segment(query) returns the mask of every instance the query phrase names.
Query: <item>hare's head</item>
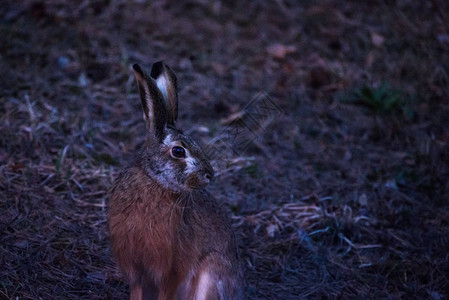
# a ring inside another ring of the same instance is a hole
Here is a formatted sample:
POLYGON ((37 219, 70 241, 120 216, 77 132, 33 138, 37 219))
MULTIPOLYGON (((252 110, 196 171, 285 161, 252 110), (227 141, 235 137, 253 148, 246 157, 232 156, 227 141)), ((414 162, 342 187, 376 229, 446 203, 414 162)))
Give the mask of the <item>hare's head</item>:
POLYGON ((145 119, 147 124, 147 142, 139 157, 140 165, 148 175, 170 190, 178 192, 204 188, 213 177, 214 171, 199 145, 190 137, 184 134, 176 126, 178 111, 177 82, 176 76, 172 70, 162 62, 156 62, 153 66, 149 77, 136 63, 133 67, 138 85, 145 119))

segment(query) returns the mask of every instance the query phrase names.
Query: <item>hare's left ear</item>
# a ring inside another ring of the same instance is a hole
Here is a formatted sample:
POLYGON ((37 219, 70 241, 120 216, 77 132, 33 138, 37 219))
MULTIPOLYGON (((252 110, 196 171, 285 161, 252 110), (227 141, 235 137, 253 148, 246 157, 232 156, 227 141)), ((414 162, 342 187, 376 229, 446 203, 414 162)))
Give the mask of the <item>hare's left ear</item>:
POLYGON ((138 64, 134 64, 133 67, 140 94, 142 106, 145 118, 150 136, 155 136, 160 141, 162 141, 168 120, 168 114, 166 107, 165 102, 155 80, 147 76, 146 74, 138 64))
POLYGON ((150 75, 156 82, 157 86, 161 92, 165 101, 168 112, 168 117, 167 124, 176 127, 176 123, 178 115, 178 110, 177 79, 175 74, 171 68, 161 61, 159 61, 153 64, 152 69, 150 75))

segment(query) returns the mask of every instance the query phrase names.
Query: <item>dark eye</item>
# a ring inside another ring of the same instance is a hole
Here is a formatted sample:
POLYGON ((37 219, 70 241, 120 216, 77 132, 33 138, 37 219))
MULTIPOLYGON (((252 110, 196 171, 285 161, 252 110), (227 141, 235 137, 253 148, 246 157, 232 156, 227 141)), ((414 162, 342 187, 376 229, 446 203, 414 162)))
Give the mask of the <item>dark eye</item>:
POLYGON ((171 152, 174 157, 179 158, 184 158, 186 153, 185 154, 185 150, 184 148, 179 146, 176 146, 172 148, 171 152))

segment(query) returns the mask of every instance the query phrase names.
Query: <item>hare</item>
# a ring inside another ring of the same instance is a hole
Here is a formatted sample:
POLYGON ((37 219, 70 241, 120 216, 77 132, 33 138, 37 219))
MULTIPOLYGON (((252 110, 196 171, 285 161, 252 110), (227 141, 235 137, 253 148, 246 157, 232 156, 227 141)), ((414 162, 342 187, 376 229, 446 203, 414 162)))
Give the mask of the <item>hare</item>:
POLYGON ((108 220, 112 249, 118 264, 130 282, 130 299, 190 299, 194 300, 243 299, 242 285, 243 277, 235 240, 229 221, 221 205, 205 190, 205 186, 213 179, 214 172, 204 153, 195 141, 176 127, 178 112, 177 79, 173 70, 162 62, 156 62, 153 66, 149 77, 138 64, 133 65, 147 127, 147 138, 133 165, 123 170, 113 184, 110 194, 108 220))

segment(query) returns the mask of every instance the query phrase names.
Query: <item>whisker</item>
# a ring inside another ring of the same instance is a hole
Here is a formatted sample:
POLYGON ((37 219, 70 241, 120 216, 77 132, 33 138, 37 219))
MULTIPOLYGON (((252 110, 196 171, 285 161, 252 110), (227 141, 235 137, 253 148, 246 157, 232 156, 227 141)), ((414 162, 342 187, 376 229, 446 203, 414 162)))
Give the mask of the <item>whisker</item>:
POLYGON ((183 225, 185 225, 183 217, 185 208, 190 200, 191 196, 191 191, 188 191, 186 203, 183 205, 181 213, 181 220, 183 223, 183 225))
POLYGON ((175 202, 173 202, 170 206, 170 219, 169 217, 170 223, 171 223, 174 210, 178 207, 182 206, 180 205, 179 205, 182 201, 185 196, 184 192, 183 194, 182 192, 178 197, 175 202))

